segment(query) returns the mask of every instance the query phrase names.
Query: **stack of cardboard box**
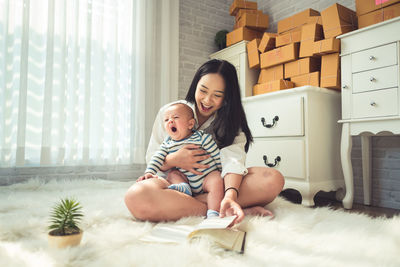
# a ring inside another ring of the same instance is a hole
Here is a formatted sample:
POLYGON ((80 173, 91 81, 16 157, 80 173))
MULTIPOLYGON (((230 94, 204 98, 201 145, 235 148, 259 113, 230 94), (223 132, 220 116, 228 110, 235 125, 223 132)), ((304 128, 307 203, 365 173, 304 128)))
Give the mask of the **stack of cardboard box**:
POLYGON ((234 30, 226 35, 226 43, 227 47, 244 40, 250 41, 256 38, 261 38, 264 31, 268 28, 269 24, 269 19, 268 15, 264 14, 259 10, 257 10, 257 2, 248 1, 242 0, 234 0, 230 8, 230 15, 235 17, 235 21, 234 30))
POLYGON ((334 4, 320 13, 312 9, 308 9, 282 20, 278 22, 278 33, 264 33, 262 40, 254 39, 247 44, 249 63, 249 68, 261 68, 258 84, 253 87, 253 95, 306 85, 318 86, 327 88, 340 89, 340 60, 339 56, 340 48, 340 40, 336 39, 335 37, 344 33, 357 29, 357 18, 355 12, 345 7, 338 4, 334 4), (255 64, 258 60, 259 64, 255 64))
POLYGON ((356 0, 356 11, 358 18, 358 22, 359 28, 361 28, 374 24, 400 16, 400 0, 356 0))

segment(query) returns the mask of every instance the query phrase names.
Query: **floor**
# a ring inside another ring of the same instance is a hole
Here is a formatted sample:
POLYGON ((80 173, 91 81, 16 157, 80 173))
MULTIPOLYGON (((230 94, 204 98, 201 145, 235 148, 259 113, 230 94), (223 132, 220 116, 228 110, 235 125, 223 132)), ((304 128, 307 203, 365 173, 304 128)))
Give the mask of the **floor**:
MULTIPOLYGON (((400 215, 400 210, 396 209, 387 208, 371 206, 367 206, 362 204, 354 203, 352 209, 346 211, 350 212, 361 213, 368 215, 372 217, 382 217, 392 218, 393 216, 400 215)), ((335 209, 339 209, 344 210, 342 203, 334 198, 334 194, 321 192, 316 195, 314 199, 315 207, 320 207, 327 206, 331 207, 335 209)), ((281 195, 293 203, 301 204, 301 196, 297 191, 293 190, 286 190, 281 193, 281 195)))

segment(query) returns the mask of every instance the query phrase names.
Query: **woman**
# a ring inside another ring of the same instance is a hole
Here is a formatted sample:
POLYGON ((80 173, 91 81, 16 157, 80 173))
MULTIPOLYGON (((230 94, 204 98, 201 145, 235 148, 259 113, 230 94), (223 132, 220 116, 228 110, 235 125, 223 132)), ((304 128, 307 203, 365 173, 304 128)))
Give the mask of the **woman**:
MULTIPOLYGON (((221 216, 237 215, 234 224, 242 221, 245 214, 267 216, 273 214, 263 207, 274 200, 281 191, 284 184, 283 176, 275 169, 260 167, 245 168, 246 153, 251 142, 252 138, 240 98, 240 91, 235 67, 227 61, 213 59, 205 63, 199 68, 194 77, 186 97, 186 101, 193 108, 197 122, 197 129, 212 133, 220 149, 222 168, 221 176, 224 180, 225 194, 220 207, 221 216)), ((166 189, 169 184, 163 177, 141 181, 134 184, 126 193, 125 202, 132 215, 138 219, 154 221, 176 220, 188 216, 205 216, 207 208, 206 201, 208 195, 204 194, 193 197, 171 190, 166 189)), ((197 162, 206 159, 210 155, 204 155, 204 151, 198 150, 196 145, 187 145, 178 151, 167 156, 162 167, 163 171, 171 170, 168 174, 169 179, 181 174, 171 168, 179 167, 201 175, 196 169, 208 167, 197 162)), ((162 126, 161 115, 165 106, 160 111, 155 121, 147 153, 147 160, 166 136, 162 126)))

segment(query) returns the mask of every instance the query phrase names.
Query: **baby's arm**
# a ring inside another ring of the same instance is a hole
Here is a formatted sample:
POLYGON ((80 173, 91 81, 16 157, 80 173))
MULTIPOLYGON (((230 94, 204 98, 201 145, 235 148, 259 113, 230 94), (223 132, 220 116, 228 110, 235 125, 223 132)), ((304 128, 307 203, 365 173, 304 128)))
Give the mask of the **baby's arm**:
POLYGON ((163 142, 163 144, 161 144, 160 149, 156 152, 154 154, 151 158, 149 162, 145 171, 145 174, 137 179, 137 181, 141 181, 147 179, 153 178, 157 178, 158 176, 156 175, 157 173, 160 169, 164 162, 165 158, 168 153, 168 151, 166 147, 163 142))

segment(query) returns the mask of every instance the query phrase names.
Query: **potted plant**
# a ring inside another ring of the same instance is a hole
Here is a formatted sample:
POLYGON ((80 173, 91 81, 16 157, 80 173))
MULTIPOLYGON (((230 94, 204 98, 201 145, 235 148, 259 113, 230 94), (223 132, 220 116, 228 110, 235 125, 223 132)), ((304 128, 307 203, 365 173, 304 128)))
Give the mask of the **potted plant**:
POLYGON ((79 245, 82 238, 83 232, 78 226, 79 223, 83 216, 82 212, 82 208, 79 202, 73 199, 67 198, 63 199, 54 206, 50 214, 50 223, 48 237, 49 245, 53 247, 62 248, 70 246, 75 246, 79 245))
POLYGON ((226 48, 226 34, 229 32, 226 30, 221 30, 216 33, 214 41, 217 46, 219 50, 226 48))

